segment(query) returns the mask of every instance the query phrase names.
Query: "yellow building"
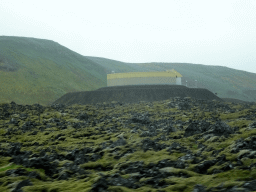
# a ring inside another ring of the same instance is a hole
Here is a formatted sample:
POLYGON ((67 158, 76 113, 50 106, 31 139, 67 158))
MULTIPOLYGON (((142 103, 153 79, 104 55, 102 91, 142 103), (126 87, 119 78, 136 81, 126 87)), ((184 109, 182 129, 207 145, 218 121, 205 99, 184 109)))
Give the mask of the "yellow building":
POLYGON ((135 72, 123 73, 119 73, 107 74, 107 86, 111 86, 128 85, 134 85, 153 84, 172 84, 181 85, 181 79, 182 75, 173 69, 169 70, 160 72, 135 72))

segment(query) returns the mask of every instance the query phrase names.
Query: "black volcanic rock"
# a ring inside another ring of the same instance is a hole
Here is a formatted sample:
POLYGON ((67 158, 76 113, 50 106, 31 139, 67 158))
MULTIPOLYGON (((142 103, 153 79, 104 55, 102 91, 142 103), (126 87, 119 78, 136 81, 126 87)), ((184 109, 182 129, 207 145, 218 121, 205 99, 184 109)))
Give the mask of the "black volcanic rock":
POLYGON ((82 106, 55 105, 44 108, 42 115, 44 120, 40 123, 37 115, 41 109, 38 105, 20 107, 16 104, 0 104, 0 110, 10 114, 15 108, 15 117, 6 118, 2 115, 0 121, 0 153, 1 159, 7 167, 4 172, 0 172, 0 188, 21 191, 23 186, 31 190, 46 191, 63 190, 62 186, 56 184, 57 189, 51 187, 57 182, 64 182, 71 187, 75 182, 88 183, 87 187, 82 190, 93 191, 111 191, 110 188, 136 190, 141 190, 146 187, 160 191, 188 190, 193 191, 253 191, 255 184, 255 167, 256 149, 255 124, 254 120, 246 120, 248 116, 253 117, 254 110, 252 106, 248 110, 244 104, 239 105, 222 103, 218 101, 200 100, 189 98, 176 97, 169 100, 150 103, 142 102, 131 104, 116 102, 82 106), (234 186, 225 187, 220 184, 228 180, 234 182, 234 186), (213 187, 207 189, 205 183, 213 183, 213 187), (23 178, 15 183, 11 178, 23 178), (193 182, 185 183, 186 178, 191 178, 193 182), (30 119, 21 118, 26 113, 30 119), (239 179, 245 183, 235 184, 239 179), (44 182, 52 184, 44 186, 44 182), (7 165, 10 161, 14 165, 7 165), (241 121, 239 116, 244 116, 241 121), (18 126, 15 120, 19 121, 18 126), (228 178, 222 176, 226 174, 228 178))
POLYGON ((33 184, 28 178, 27 180, 19 181, 21 182, 14 183, 14 188, 10 191, 15 192, 23 192, 23 190, 21 188, 25 186, 32 186, 33 184))
MULTIPOLYGON (((142 101, 150 102, 157 101, 166 100, 172 97, 182 97, 180 98, 189 97, 199 99, 212 100, 223 101, 221 99, 207 89, 198 88, 188 88, 182 85, 128 85, 126 86, 121 86, 105 87, 92 91, 76 92, 68 93, 64 95, 60 98, 53 102, 52 107, 59 110, 63 104, 67 105, 76 104, 92 104, 115 101, 118 102, 132 103, 136 103, 142 101)), ((187 103, 180 103, 179 108, 183 110, 191 108, 191 106, 187 103)))

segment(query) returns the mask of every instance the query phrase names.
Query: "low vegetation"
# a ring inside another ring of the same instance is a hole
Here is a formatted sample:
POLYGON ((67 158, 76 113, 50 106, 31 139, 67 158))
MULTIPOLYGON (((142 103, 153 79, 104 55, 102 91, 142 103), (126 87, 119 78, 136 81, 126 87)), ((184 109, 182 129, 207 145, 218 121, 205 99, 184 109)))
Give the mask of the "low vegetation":
POLYGON ((256 103, 247 104, 225 103, 217 101, 197 100, 189 98, 174 98, 169 100, 150 102, 139 102, 131 104, 119 102, 108 102, 91 105, 71 105, 55 104, 50 106, 36 105, 18 105, 13 102, 0 104, 0 191, 16 191, 20 190, 25 192, 46 191, 124 191, 128 192, 141 191, 205 191, 226 191, 230 190, 251 191, 256 191, 256 121, 256 103))

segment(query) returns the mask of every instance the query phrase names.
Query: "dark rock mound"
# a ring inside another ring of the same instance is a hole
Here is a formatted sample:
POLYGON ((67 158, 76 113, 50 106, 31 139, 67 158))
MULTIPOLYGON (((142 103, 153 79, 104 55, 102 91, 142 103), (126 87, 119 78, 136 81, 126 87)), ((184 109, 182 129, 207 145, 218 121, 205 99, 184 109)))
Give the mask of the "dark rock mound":
POLYGON ((74 92, 65 94, 60 98, 56 100, 53 104, 64 104, 68 105, 77 104, 93 104, 113 101, 129 103, 136 103, 142 101, 151 102, 156 101, 167 100, 171 97, 182 97, 180 98, 189 97, 197 99, 210 100, 224 101, 218 97, 207 89, 197 88, 189 88, 185 86, 181 85, 128 85, 126 86, 121 86, 105 87, 98 89, 94 91, 74 92))

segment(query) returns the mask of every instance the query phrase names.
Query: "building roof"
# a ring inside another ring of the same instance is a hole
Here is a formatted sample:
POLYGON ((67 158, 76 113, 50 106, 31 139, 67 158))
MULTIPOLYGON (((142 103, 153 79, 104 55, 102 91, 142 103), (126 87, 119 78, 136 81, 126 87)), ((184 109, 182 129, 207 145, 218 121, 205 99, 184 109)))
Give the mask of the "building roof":
POLYGON ((154 72, 137 72, 121 73, 107 74, 107 79, 115 79, 126 78, 143 77, 177 77, 182 77, 182 75, 173 69, 171 70, 170 70, 159 72, 158 71, 154 72))

